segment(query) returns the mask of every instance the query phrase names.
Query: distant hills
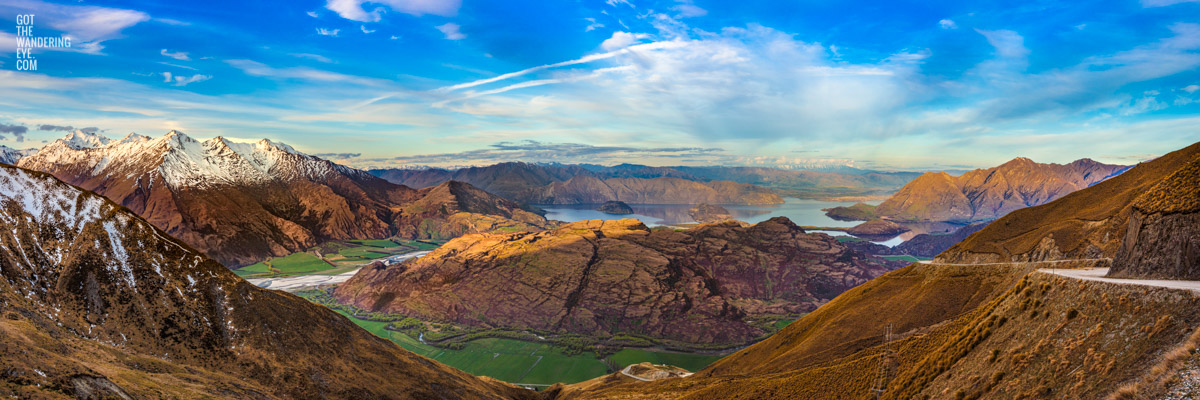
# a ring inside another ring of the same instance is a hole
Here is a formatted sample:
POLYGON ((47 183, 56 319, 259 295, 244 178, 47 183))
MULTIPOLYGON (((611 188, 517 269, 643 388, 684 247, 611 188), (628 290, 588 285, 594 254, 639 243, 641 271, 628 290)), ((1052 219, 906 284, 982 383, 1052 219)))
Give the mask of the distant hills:
POLYGON ((689 343, 735 345, 745 343, 769 332, 754 319, 807 313, 846 290, 890 270, 886 261, 851 250, 826 234, 808 234, 782 216, 749 227, 730 221, 683 230, 649 229, 634 218, 616 221, 579 221, 546 232, 469 235, 453 240, 421 259, 392 266, 367 267, 336 289, 335 296, 342 302, 370 311, 393 313, 472 326, 527 329, 605 337, 620 334, 643 335, 689 343))
POLYGON ((76 131, 18 162, 21 167, 47 172, 69 183, 95 191, 134 211, 158 227, 231 267, 246 265, 274 256, 282 256, 332 240, 378 238, 400 235, 406 238, 446 238, 503 227, 512 230, 535 229, 547 226, 545 219, 513 203, 457 182, 416 190, 386 182, 370 174, 298 152, 288 145, 264 139, 252 144, 235 142, 219 137, 202 142, 174 130, 157 139, 131 134, 118 141, 99 135, 76 131))
POLYGON ((966 223, 992 220, 1015 210, 1046 203, 1121 173, 1127 166, 1104 164, 1088 159, 1081 159, 1065 165, 1037 163, 1027 158, 1019 157, 997 167, 973 170, 956 177, 944 172, 929 172, 920 175, 876 207, 860 204, 850 207, 839 207, 829 210, 828 214, 835 218, 865 220, 882 217, 900 221, 942 221, 966 223))
POLYGON ((434 169, 382 169, 369 172, 391 182, 417 188, 435 185, 450 180, 463 181, 509 199, 533 204, 565 204, 602 203, 609 200, 648 204, 775 204, 783 202, 776 193, 804 198, 826 199, 876 197, 889 195, 919 173, 883 173, 868 171, 857 173, 842 173, 748 167, 653 167, 629 164, 610 166, 586 165, 548 165, 510 162, 484 167, 473 167, 454 170, 434 169))
POLYGON ((0 393, 12 398, 83 398, 87 399, 200 398, 310 399, 321 398, 535 398, 535 393, 485 378, 477 378, 409 352, 362 329, 335 312, 292 295, 254 287, 219 264, 104 197, 72 187, 47 174, 0 165, 0 256, 0 385, 0 393))

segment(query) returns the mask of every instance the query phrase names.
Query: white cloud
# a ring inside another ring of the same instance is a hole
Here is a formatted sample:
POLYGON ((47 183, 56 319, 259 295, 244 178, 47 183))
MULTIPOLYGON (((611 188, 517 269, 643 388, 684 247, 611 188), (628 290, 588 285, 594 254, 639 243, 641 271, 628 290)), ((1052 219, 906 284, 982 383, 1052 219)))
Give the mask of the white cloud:
POLYGON ((138 23, 150 20, 150 16, 142 11, 94 6, 61 5, 32 0, 11 0, 0 3, 0 15, 36 14, 36 24, 39 28, 45 26, 61 32, 71 39, 71 50, 94 54, 101 54, 104 41, 121 37, 121 31, 138 23))
POLYGON ((985 37, 989 44, 993 46, 999 56, 1004 58, 1023 59, 1029 54, 1029 50, 1024 46, 1024 38, 1016 32, 1009 30, 1001 30, 989 31, 976 29, 976 31, 985 37))
POLYGON ((401 38, 400 36, 393 35, 388 39, 393 40, 397 40, 401 38))
POLYGON ((327 36, 332 36, 336 37, 340 31, 340 29, 332 29, 332 30, 324 28, 316 28, 316 31, 318 35, 327 36))
POLYGON ((704 9, 695 5, 690 0, 686 0, 671 8, 679 13, 679 17, 683 18, 698 17, 705 16, 708 12, 704 9))
POLYGON ((308 53, 290 53, 290 55, 300 58, 309 59, 324 63, 333 63, 333 60, 321 55, 308 53))
POLYGON ((171 53, 166 49, 162 49, 160 53, 161 55, 176 59, 177 60, 185 61, 189 61, 190 59, 187 52, 177 52, 171 53))
POLYGON ((611 6, 615 7, 620 4, 623 4, 628 6, 632 8, 636 8, 635 7, 629 0, 606 0, 606 3, 611 6))
POLYGON ((360 25, 361 30, 364 34, 368 34, 376 32, 376 30, 369 30, 364 26, 366 25, 360 25))
POLYGON ((616 31, 610 38, 603 41, 600 47, 606 51, 612 51, 628 47, 644 39, 648 38, 648 34, 634 34, 622 31, 616 31))
POLYGON ((460 32, 460 26, 455 23, 448 23, 441 25, 435 27, 444 34, 446 39, 453 40, 460 40, 466 38, 466 35, 460 32))
POLYGON ((955 21, 948 19, 941 19, 938 23, 941 29, 958 29, 958 27, 955 21))
POLYGON ((189 84, 208 80, 212 78, 210 75, 206 75, 196 74, 189 77, 187 76, 174 76, 169 72, 163 72, 164 79, 164 83, 173 83, 173 86, 185 86, 189 84))
POLYGON ((304 67, 275 68, 256 61, 241 59, 225 61, 230 65, 241 70, 248 75, 265 77, 277 79, 295 79, 322 82, 337 82, 352 83, 364 86, 376 86, 382 88, 392 86, 389 81, 365 77, 342 74, 334 72, 304 67))
POLYGON ((318 18, 319 16, 319 14, 317 12, 313 11, 307 11, 306 14, 311 17, 314 18, 318 18))
POLYGON ((595 29, 604 27, 605 25, 596 21, 595 18, 583 18, 590 24, 585 28, 585 32, 589 32, 595 30, 595 29))
POLYGON ((1192 84, 1194 85, 1189 85, 1183 88, 1182 90, 1187 92, 1189 93, 1193 93, 1199 90, 1200 90, 1200 85, 1192 84))
POLYGON ((461 4, 461 0, 327 0, 326 8, 337 13, 342 18, 360 22, 378 22, 381 18, 381 14, 387 10, 383 7, 376 7, 369 11, 364 10, 363 5, 368 3, 386 6, 394 11, 417 16, 421 16, 427 14, 448 17, 456 16, 461 4))

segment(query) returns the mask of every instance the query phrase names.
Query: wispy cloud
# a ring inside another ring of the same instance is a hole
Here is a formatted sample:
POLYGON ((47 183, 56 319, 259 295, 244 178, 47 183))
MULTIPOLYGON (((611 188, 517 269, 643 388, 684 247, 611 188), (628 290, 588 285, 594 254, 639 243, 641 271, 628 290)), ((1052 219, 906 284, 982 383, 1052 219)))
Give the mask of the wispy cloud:
POLYGON ((460 32, 460 26, 455 23, 448 23, 441 25, 435 27, 444 34, 446 39, 451 40, 458 40, 465 39, 466 35, 460 32))
POLYGON ((958 29, 958 26, 956 22, 950 19, 943 19, 938 22, 940 28, 949 30, 958 29))
POLYGON ((187 61, 191 60, 187 52, 168 52, 168 49, 162 49, 160 52, 161 55, 169 57, 174 59, 183 61, 187 61))
POLYGON ((190 76, 174 75, 169 72, 163 72, 164 79, 164 83, 172 83, 172 85, 181 87, 189 84, 208 80, 213 77, 209 75, 195 74, 190 76))
POLYGON ((323 36, 331 36, 335 37, 339 35, 340 29, 339 29, 316 28, 316 34, 323 36))
POLYGON ((367 3, 385 6, 395 11, 416 16, 421 16, 427 14, 448 17, 456 16, 461 5, 461 0, 327 0, 326 8, 336 13, 343 18, 360 22, 376 22, 380 20, 382 15, 387 9, 377 6, 368 11, 364 10, 363 6, 367 3))

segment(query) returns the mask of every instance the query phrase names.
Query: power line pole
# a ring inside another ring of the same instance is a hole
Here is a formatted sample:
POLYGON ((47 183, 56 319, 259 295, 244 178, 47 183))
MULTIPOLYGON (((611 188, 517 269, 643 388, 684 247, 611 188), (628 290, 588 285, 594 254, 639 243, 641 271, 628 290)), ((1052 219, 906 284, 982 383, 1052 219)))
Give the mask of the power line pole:
POLYGON ((893 332, 893 324, 889 323, 885 328, 883 351, 880 358, 879 369, 871 390, 874 393, 877 400, 881 399, 883 394, 886 390, 889 379, 888 379, 892 369, 892 356, 890 348, 890 344, 892 340, 893 332))

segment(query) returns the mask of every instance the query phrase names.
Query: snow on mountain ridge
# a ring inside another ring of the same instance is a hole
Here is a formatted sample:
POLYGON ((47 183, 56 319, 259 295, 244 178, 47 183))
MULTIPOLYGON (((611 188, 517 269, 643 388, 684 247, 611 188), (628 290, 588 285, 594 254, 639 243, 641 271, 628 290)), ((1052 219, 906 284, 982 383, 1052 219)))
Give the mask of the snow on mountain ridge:
POLYGON ((14 165, 22 159, 37 153, 39 149, 33 148, 21 150, 10 148, 6 146, 0 145, 0 163, 14 165))
POLYGON ((274 180, 321 179, 332 173, 351 175, 366 173, 302 153, 285 144, 264 139, 252 144, 235 142, 220 136, 201 142, 179 131, 173 130, 161 137, 153 139, 132 133, 117 142, 102 136, 76 131, 48 146, 36 157, 27 158, 20 166, 43 171, 38 165, 57 164, 79 165, 89 167, 91 176, 107 175, 132 177, 156 172, 170 187, 204 187, 221 184, 263 184, 274 180))

